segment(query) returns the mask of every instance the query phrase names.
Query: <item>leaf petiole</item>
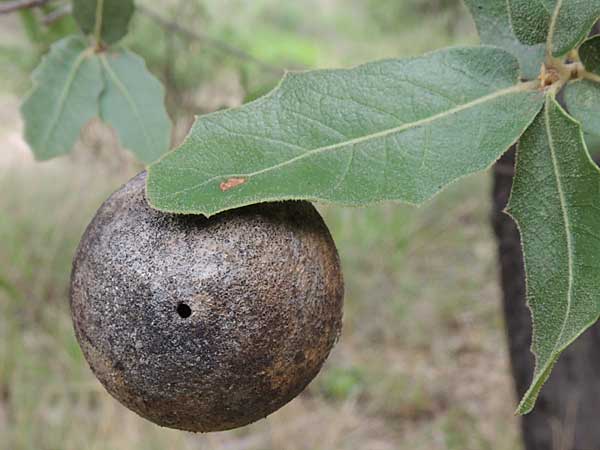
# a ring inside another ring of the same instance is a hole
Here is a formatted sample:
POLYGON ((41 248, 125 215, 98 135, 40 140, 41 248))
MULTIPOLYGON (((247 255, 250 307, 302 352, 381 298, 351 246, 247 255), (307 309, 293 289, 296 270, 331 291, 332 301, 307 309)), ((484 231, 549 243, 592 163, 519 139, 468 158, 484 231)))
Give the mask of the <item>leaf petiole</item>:
POLYGON ((96 49, 98 50, 102 49, 102 26, 103 18, 104 0, 97 0, 96 9, 96 18, 94 32, 94 36, 96 44, 96 49))
POLYGON ((581 78, 584 79, 588 80, 593 82, 600 83, 600 76, 598 75, 585 70, 583 70, 581 74, 581 78))
POLYGON ((552 15, 549 27, 547 40, 546 47, 546 65, 550 66, 554 65, 556 61, 553 55, 553 43, 554 35, 556 30, 556 26, 558 18, 563 2, 563 0, 558 0, 555 7, 554 11, 552 15))

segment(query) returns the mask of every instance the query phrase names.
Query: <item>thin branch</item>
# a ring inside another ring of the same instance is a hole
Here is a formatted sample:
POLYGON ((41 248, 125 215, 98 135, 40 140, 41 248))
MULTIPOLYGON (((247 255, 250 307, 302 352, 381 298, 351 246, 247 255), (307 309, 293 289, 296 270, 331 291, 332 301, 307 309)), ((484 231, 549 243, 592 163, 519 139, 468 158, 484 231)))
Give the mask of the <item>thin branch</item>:
POLYGON ((584 71, 581 76, 583 77, 581 78, 588 80, 598 83, 600 83, 600 76, 594 73, 586 71, 584 71))
POLYGON ((12 0, 14 1, 4 2, 0 3, 0 14, 7 14, 21 10, 34 8, 42 6, 49 2, 51 0, 12 0))
MULTIPOLYGON (((174 69, 176 56, 175 43, 175 33, 166 33, 165 40, 165 46, 166 50, 165 55, 166 59, 164 67, 164 78, 166 82, 172 89, 169 89, 169 93, 173 96, 173 100, 176 105, 182 104, 183 100, 177 87, 177 80, 174 74, 174 69)), ((172 15, 171 21, 178 23, 181 18, 185 15, 187 8, 190 4, 188 0, 179 0, 175 10, 172 15)))
POLYGON ((284 71, 280 68, 265 62, 257 58, 243 50, 235 47, 227 43, 209 36, 203 33, 187 29, 176 23, 168 20, 162 17, 158 14, 144 6, 138 5, 137 11, 155 21, 159 25, 169 31, 177 33, 189 39, 199 41, 207 44, 223 52, 240 59, 252 62, 266 71, 278 76, 282 75, 284 71))
POLYGON ((42 18, 42 23, 47 26, 51 25, 69 15, 72 13, 72 8, 71 4, 64 4, 54 10, 42 18))
MULTIPOLYGON (((257 58, 245 51, 229 44, 200 32, 194 31, 184 27, 173 21, 166 19, 150 9, 141 5, 137 5, 136 8, 138 12, 151 19, 159 25, 169 31, 175 32, 188 39, 202 42, 220 51, 228 54, 236 58, 252 62, 264 70, 276 76, 281 76, 285 71, 281 68, 270 64, 257 58)), ((15 11, 43 6, 52 0, 15 0, 10 2, 0 3, 0 14, 6 14, 15 11)), ((43 24, 49 25, 71 13, 71 9, 70 5, 66 5, 49 14, 42 19, 43 24)))

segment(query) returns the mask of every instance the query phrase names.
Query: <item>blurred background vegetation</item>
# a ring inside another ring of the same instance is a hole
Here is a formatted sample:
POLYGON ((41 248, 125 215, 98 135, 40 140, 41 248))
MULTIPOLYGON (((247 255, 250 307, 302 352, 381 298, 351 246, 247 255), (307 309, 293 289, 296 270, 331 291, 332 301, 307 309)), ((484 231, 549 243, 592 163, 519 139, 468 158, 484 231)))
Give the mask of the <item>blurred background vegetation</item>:
MULTIPOLYGON (((343 336, 320 375, 300 397, 264 421, 239 430, 209 435, 195 435, 158 428, 125 409, 105 392, 88 368, 74 338, 67 304, 71 259, 82 232, 103 199, 142 167, 118 147, 112 132, 95 122, 86 127, 74 154, 49 163, 34 163, 22 139, 18 105, 30 86, 29 74, 47 48, 46 38, 55 39, 76 28, 69 17, 56 20, 51 9, 0 18, 0 450, 126 450, 145 449, 252 450, 436 450, 518 450, 518 426, 513 414, 515 403, 509 372, 496 278, 495 245, 488 225, 489 177, 481 174, 454 186, 421 209, 389 204, 360 210, 319 206, 337 242, 345 271, 347 290, 343 336), (51 25, 39 25, 42 16, 51 25)), ((416 55, 442 46, 477 43, 474 27, 460 0, 309 0, 283 2, 276 0, 137 0, 142 9, 136 16, 125 44, 144 56, 151 70, 166 84, 168 109, 175 123, 174 145, 183 139, 195 115, 241 104, 270 90, 286 69, 349 66, 377 58, 416 55)))

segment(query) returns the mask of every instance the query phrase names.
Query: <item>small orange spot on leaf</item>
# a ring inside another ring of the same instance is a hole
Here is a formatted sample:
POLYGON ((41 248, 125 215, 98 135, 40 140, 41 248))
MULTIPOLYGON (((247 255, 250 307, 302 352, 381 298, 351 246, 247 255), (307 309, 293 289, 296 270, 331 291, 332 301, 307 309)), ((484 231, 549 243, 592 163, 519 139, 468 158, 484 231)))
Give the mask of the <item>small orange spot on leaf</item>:
POLYGON ((247 181, 245 178, 231 178, 226 181, 221 183, 220 185, 220 189, 224 192, 243 184, 247 181))

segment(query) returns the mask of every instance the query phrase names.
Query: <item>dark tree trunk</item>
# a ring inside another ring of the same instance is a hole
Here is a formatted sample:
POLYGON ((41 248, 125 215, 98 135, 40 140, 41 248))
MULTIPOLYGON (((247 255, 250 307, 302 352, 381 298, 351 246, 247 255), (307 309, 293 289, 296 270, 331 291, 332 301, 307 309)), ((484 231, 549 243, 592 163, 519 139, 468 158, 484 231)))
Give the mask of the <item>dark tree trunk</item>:
MULTIPOLYGON (((560 358, 550 379, 543 389, 534 412, 522 418, 522 431, 526 450, 600 450, 600 326, 595 326, 576 341, 560 358)), ((508 338, 510 356, 516 391, 519 398, 524 394, 533 376, 534 359, 530 351, 532 331, 529 310, 526 306, 524 269, 519 232, 511 218, 502 212, 507 203, 512 183, 514 159, 514 148, 497 163, 494 173, 493 208, 492 221, 498 243, 504 311, 508 338)))

